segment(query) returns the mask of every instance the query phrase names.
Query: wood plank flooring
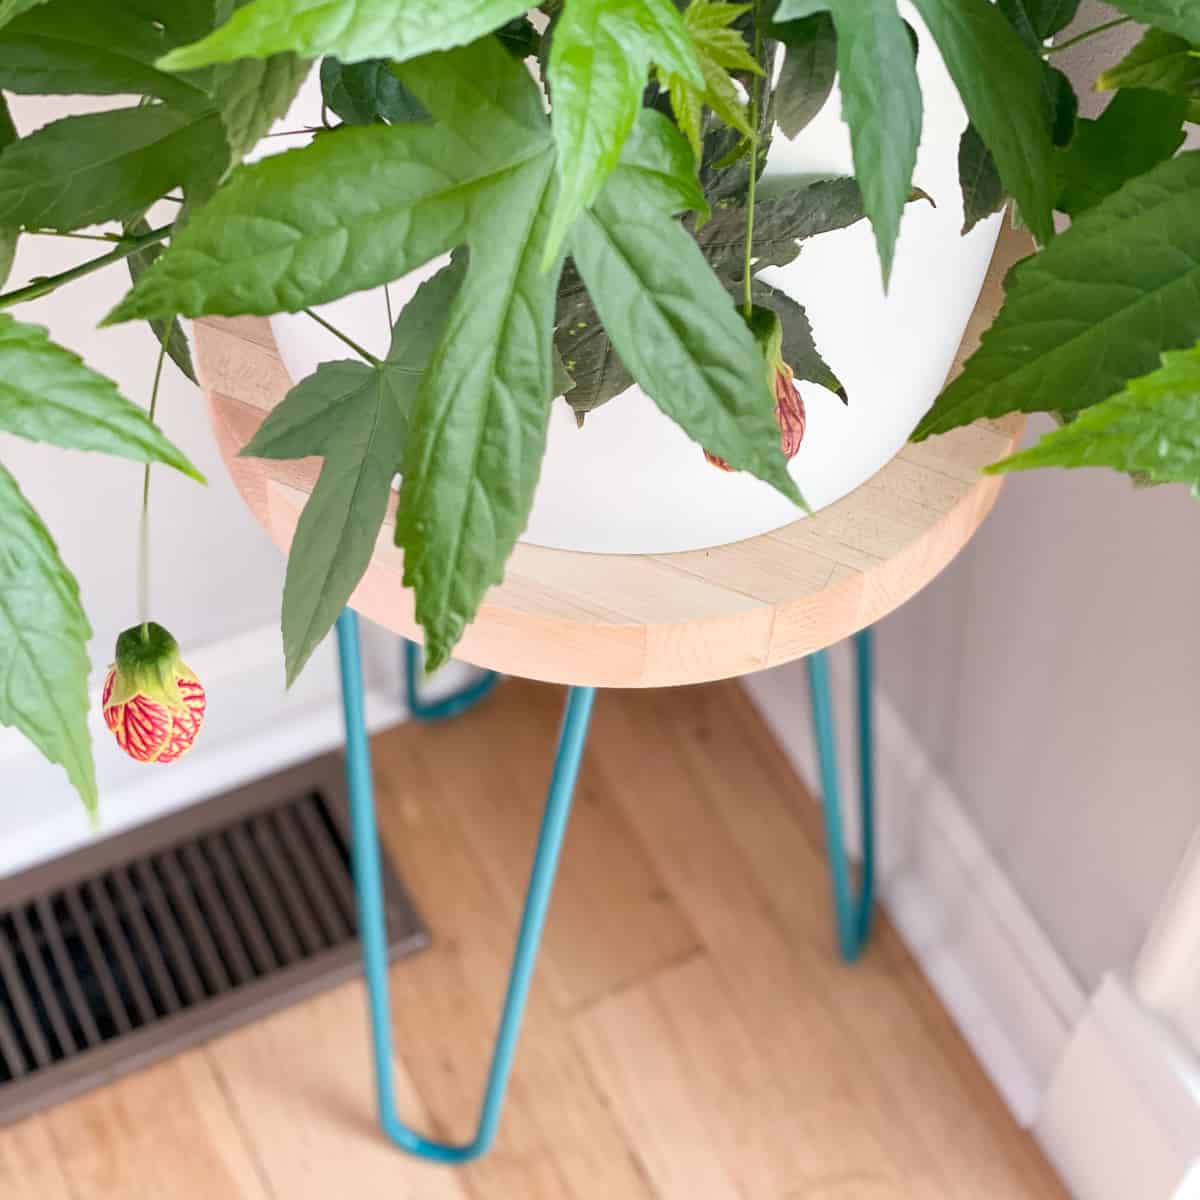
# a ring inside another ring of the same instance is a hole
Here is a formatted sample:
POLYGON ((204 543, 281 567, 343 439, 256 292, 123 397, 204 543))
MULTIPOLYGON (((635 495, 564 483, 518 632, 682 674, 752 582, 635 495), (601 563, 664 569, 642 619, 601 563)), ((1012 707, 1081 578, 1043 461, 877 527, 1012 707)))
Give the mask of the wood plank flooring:
MULTIPOLYGON (((7 1200, 376 1200, 1061 1200, 1066 1196, 1029 1138, 1015 1125, 889 925, 883 922, 862 965, 844 968, 834 954, 818 811, 736 684, 673 690, 601 693, 499 1144, 491 1156, 459 1172, 416 1162, 391 1149, 374 1130, 363 989, 352 983, 0 1133, 0 1196, 7 1200)), ((482 709, 444 726, 402 726, 375 739, 379 818, 387 848, 431 925, 435 947, 393 971, 398 1094, 413 1122, 443 1137, 464 1138, 471 1131, 489 1053, 559 719, 562 689, 511 681, 482 709)))

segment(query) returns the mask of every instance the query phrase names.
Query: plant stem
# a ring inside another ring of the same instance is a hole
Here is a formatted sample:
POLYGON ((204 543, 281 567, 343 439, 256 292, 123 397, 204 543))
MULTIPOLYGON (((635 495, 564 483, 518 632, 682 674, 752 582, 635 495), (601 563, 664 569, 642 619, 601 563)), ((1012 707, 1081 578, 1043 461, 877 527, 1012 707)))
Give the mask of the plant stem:
MULTIPOLYGON (((750 318, 753 310, 752 285, 753 242, 758 164, 759 132, 759 109, 761 89, 760 77, 756 76, 751 79, 750 90, 749 121, 751 127, 750 152, 751 163, 747 194, 746 232, 743 271, 744 297, 743 307, 746 319, 750 318)), ((754 30, 754 56, 756 63, 761 56, 761 30, 756 3, 753 14, 754 30)))
POLYGON ((23 231, 29 235, 42 236, 50 236, 78 240, 94 241, 109 244, 122 244, 127 240, 124 235, 114 234, 88 234, 47 229, 28 229, 23 231))
MULTIPOLYGON (((141 633, 143 641, 148 641, 149 602, 149 506, 151 467, 149 463, 144 466, 139 536, 138 580, 138 600, 139 616, 142 622, 141 633)), ((159 390, 169 337, 173 321, 166 321, 164 325, 153 381, 148 413, 149 420, 153 423, 155 418, 159 390)))
POLYGON ((171 234, 174 225, 168 225, 128 239, 109 253, 52 276, 35 280, 24 287, 0 294, 0 309, 48 295, 64 284, 92 273, 104 267, 123 260, 140 248, 160 242, 171 234))
POLYGON ((326 329, 371 365, 377 367, 381 365, 379 359, 317 313, 312 308, 304 308, 302 312, 326 329))
POLYGON ((1055 54, 1072 47, 1104 32, 1131 22, 1133 18, 1129 16, 1122 16, 1089 29, 1063 42, 1056 44, 1045 49, 1045 54, 1055 54))

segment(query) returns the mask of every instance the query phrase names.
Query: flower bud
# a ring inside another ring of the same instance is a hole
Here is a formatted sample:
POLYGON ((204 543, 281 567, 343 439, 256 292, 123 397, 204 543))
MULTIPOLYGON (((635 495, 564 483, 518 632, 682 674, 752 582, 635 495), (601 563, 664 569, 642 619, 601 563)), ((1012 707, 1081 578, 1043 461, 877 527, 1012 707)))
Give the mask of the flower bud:
MULTIPOLYGON (((793 372, 782 356, 782 327, 779 317, 772 310, 756 305, 747 323, 763 351, 767 366, 768 385, 775 400, 775 414, 780 433, 781 450, 789 461, 799 451, 806 427, 806 414, 803 399, 796 385, 793 372)), ((724 471, 734 470, 726 460, 704 449, 704 456, 710 464, 724 471)))
POLYGON ((138 762, 172 763, 191 748, 205 715, 206 698, 203 686, 179 656, 178 644, 169 632, 153 622, 127 629, 117 640, 116 659, 105 680, 102 698, 104 720, 122 749, 138 762))

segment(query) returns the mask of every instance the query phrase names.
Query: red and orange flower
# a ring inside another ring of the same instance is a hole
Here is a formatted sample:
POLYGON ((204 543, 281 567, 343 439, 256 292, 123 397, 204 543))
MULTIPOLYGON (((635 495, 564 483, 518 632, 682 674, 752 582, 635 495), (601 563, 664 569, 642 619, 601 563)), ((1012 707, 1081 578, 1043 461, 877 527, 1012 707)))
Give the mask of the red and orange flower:
POLYGON ((152 622, 126 630, 117 640, 116 659, 106 678, 102 696, 103 715, 119 746, 136 761, 166 764, 176 761, 192 747, 205 716, 206 694, 197 677, 181 659, 176 639, 162 627, 152 622))

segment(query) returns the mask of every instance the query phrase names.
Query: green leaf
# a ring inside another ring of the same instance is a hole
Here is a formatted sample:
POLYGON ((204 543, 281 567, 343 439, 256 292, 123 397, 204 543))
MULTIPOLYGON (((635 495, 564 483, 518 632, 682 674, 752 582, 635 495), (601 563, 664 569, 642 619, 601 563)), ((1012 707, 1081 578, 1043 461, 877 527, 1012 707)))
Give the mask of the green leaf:
POLYGON ((622 165, 613 173, 592 209, 581 214, 571 236, 571 255, 614 346, 646 394, 694 440, 738 469, 746 470, 769 483, 799 504, 803 503, 780 449, 772 395, 761 350, 694 240, 672 216, 678 209, 638 166, 622 165))
POLYGON ((52 538, 10 474, 0 465, 0 723, 18 729, 51 762, 63 766, 89 812, 96 813, 98 797, 88 724, 89 695, 87 685, 89 662, 86 646, 92 632, 81 604, 77 582, 63 562, 52 538))
POLYGON ((0 157, 0 225, 70 230, 144 211, 153 201, 195 174, 211 170, 212 161, 226 154, 220 118, 215 113, 196 118, 158 104, 70 117, 52 123, 7 148, 0 157))
MULTIPOLYGON (((0 288, 5 283, 9 276, 15 256, 20 230, 19 226, 0 226, 0 288)), ((0 152, 18 140, 18 135, 10 114, 6 98, 0 92, 0 152)))
POLYGON ((1063 183, 1057 207, 1073 217, 1100 202, 1130 179, 1143 174, 1174 155, 1184 141, 1183 127, 1188 104, 1184 98, 1141 89, 1123 89, 1114 96, 1098 119, 1079 121, 1076 135, 1069 149, 1062 154, 1061 170, 1063 183))
POLYGON ((552 123, 558 150, 559 196, 545 253, 547 261, 557 253, 575 217, 595 199, 606 177, 616 166, 639 111, 650 65, 702 89, 707 86, 686 26, 670 0, 568 0, 555 22, 548 63, 548 81, 553 98, 552 123))
POLYGON ((1189 152, 1167 162, 1129 183, 1080 217, 1047 248, 1017 265, 1006 282, 1006 304, 958 379, 947 388, 913 434, 918 440, 974 421, 1017 411, 1077 412, 1118 392, 1127 380, 1152 370, 1164 350, 1191 346, 1200 336, 1200 223, 1195 220, 1196 193, 1200 185, 1200 152, 1189 152))
POLYGON ((1038 445, 987 468, 993 474, 1044 467, 1109 467, 1161 483, 1184 482, 1200 496, 1200 344, 1189 350, 1164 353, 1159 370, 1128 383, 1124 391, 1087 409, 1066 425, 1042 438, 1038 445))
POLYGON ((1051 114, 1045 95, 1046 82, 1041 61, 1023 42, 1010 23, 989 0, 913 0, 936 41, 973 124, 990 151, 1007 190, 1016 199, 1023 220, 1040 243, 1048 243, 1054 234, 1052 212, 1057 188, 1051 114))
POLYGON ((213 72, 211 90, 226 133, 231 163, 239 162, 265 135, 276 120, 286 114, 308 74, 311 62, 296 55, 284 53, 264 59, 246 59, 218 66, 213 72))
POLYGON ((0 431, 70 449, 93 450, 138 461, 164 463, 201 482, 203 477, 142 410, 123 398, 114 383, 87 366, 76 354, 50 341, 46 330, 0 312, 0 431))
POLYGON ((1195 0, 1114 0, 1115 6, 1142 24, 1155 26, 1163 31, 1187 38, 1194 43, 1200 43, 1200 6, 1196 5, 1195 0))
POLYGON ((166 32, 154 13, 140 12, 117 0, 56 0, 52 5, 37 7, 13 19, 0 32, 0 87, 22 94, 64 94, 115 95, 134 93, 154 96, 192 113, 204 109, 208 102, 205 92, 194 82, 156 69, 153 63, 170 47, 166 32))
POLYGON ((356 125, 382 121, 390 124, 429 120, 429 115, 391 69, 387 60, 376 59, 345 65, 335 58, 327 57, 321 62, 320 77, 323 96, 326 106, 347 124, 356 125))
MULTIPOLYGON (((166 336, 166 352, 183 374, 193 383, 198 382, 191 356, 188 340, 179 321, 173 318, 168 322, 159 317, 147 321, 159 346, 166 336)), ((132 282, 136 283, 149 267, 164 252, 160 243, 146 245, 127 257, 126 262, 132 282)), ((143 217, 127 226, 127 232, 135 236, 150 232, 150 226, 143 217)))
MULTIPOLYGON (((836 178, 817 182, 760 199, 756 203, 752 262, 755 269, 771 266, 785 266, 797 257, 803 240, 855 224, 865 217, 864 201, 857 181, 850 178, 836 178)), ((747 212, 745 206, 724 201, 705 225, 694 232, 705 257, 719 275, 739 280, 744 266, 747 212)))
POLYGON ((796 137, 822 109, 830 96, 837 73, 837 36, 831 16, 827 13, 818 13, 801 20, 785 22, 771 27, 771 33, 786 45, 786 54, 774 91, 774 116, 780 127, 788 137, 796 137))
POLYGON ((0 0, 0 26, 4 26, 21 14, 39 5, 46 3, 46 0, 0 0))
POLYGON ((961 233, 966 234, 978 223, 1002 209, 1007 201, 1007 194, 993 158, 974 126, 969 124, 961 139, 958 158, 959 176, 964 208, 964 224, 961 233))
POLYGON ((753 5, 726 3, 722 0, 691 0, 682 17, 703 76, 703 86, 696 86, 693 79, 667 67, 660 67, 657 75, 669 93, 672 110, 680 128, 686 135, 697 160, 702 156, 701 122, 703 106, 708 106, 723 122, 748 136, 752 134, 746 108, 731 77, 732 70, 760 76, 763 72, 749 51, 743 33, 729 26, 739 17, 750 10, 753 5))
POLYGON ((1008 19, 1029 47, 1039 54, 1046 40, 1065 28, 1073 21, 1080 5, 1080 0, 997 0, 997 7, 1008 19))
POLYGON ((399 315, 388 356, 376 366, 350 361, 326 363, 292 389, 241 453, 247 457, 295 459, 317 454, 325 460, 318 481, 300 519, 290 550, 283 602, 282 623, 288 684, 295 680, 346 604, 368 565, 385 515, 394 477, 401 468, 410 412, 421 378, 463 273, 458 266, 445 269, 421 287, 399 315))
POLYGON ((435 4, 401 0, 254 0, 237 11, 228 22, 198 43, 172 51, 158 64, 165 70, 183 70, 247 57, 262 58, 288 50, 309 58, 330 54, 347 63, 383 57, 401 61, 473 42, 527 11, 526 0, 440 0, 435 4))
POLYGON ((1151 28, 1120 63, 1101 74, 1096 83, 1097 90, 1113 90, 1121 88, 1144 88, 1192 98, 1200 97, 1200 57, 1188 39, 1151 28))
MULTIPOLYGON (((844 118, 850 129, 855 169, 875 234, 885 285, 890 276, 901 216, 910 192, 922 121, 922 104, 910 39, 894 0, 830 0, 819 7, 831 9, 837 35, 837 52, 844 118)), ((814 10, 810 0, 782 0, 776 12, 777 23, 808 15, 814 10)))
POLYGON ((496 256, 530 229, 500 228, 512 215, 502 206, 529 185, 534 191, 555 157, 539 94, 524 67, 507 57, 498 43, 488 40, 451 54, 426 58, 399 68, 406 84, 440 123, 354 126, 300 148, 236 169, 227 183, 172 240, 169 248, 107 319, 111 322, 147 317, 259 314, 293 311, 387 282, 467 240, 497 232, 496 256))

